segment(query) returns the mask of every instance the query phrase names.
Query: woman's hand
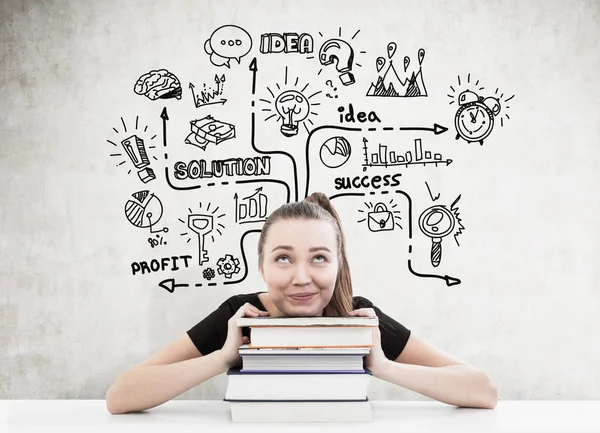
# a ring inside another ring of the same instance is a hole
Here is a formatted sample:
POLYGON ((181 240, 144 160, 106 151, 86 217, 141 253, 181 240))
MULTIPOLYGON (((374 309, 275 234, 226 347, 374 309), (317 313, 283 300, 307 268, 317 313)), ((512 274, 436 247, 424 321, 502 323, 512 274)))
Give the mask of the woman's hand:
POLYGON ((228 369, 237 364, 240 360, 238 349, 242 344, 248 344, 249 342, 247 337, 242 337, 242 328, 237 326, 237 319, 241 317, 256 317, 269 316, 268 312, 261 310, 249 303, 244 303, 228 321, 228 329, 226 341, 220 351, 222 357, 228 369))
MULTIPOLYGON (((371 372, 375 372, 388 361, 383 352, 381 345, 381 336, 379 327, 373 327, 373 342, 374 346, 370 349, 370 353, 365 358, 365 365, 371 372)), ((349 312, 349 316, 376 317, 375 311, 371 308, 362 308, 349 312)))

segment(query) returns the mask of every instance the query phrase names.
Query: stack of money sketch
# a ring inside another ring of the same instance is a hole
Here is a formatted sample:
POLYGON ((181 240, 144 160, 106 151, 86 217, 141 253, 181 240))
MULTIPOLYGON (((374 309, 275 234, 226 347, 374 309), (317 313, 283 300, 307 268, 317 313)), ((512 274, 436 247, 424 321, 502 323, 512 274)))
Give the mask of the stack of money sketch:
POLYGON ((212 143, 216 145, 224 141, 235 137, 235 126, 215 119, 209 115, 201 119, 191 121, 190 124, 192 132, 187 136, 185 142, 199 147, 204 151, 208 143, 212 143))

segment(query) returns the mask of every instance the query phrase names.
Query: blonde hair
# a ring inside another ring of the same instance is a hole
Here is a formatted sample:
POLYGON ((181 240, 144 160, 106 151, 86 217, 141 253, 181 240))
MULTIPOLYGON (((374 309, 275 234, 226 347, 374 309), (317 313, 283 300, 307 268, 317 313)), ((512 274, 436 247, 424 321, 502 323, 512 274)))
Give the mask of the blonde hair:
POLYGON ((327 196, 319 192, 315 192, 301 201, 284 204, 270 214, 263 226, 258 244, 259 270, 262 269, 264 258, 264 246, 270 227, 279 220, 298 219, 306 219, 325 220, 329 222, 334 230, 337 242, 338 270, 332 298, 323 311, 323 316, 335 317, 346 316, 353 308, 352 300, 353 296, 351 277, 346 252, 346 244, 344 234, 339 216, 327 196))

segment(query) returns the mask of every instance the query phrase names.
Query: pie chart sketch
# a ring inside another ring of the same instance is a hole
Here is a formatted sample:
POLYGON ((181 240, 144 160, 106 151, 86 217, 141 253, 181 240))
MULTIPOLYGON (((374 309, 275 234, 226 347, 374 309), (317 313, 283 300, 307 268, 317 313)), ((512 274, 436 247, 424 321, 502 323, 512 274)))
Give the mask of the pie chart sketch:
POLYGON ((327 140, 321 145, 319 155, 322 163, 329 168, 338 168, 345 164, 349 159, 351 152, 351 148, 350 144, 346 138, 339 136, 332 137, 327 140))
MULTIPOLYGON (((132 194, 133 199, 129 199, 125 205, 125 214, 129 222, 136 227, 141 228, 150 228, 153 233, 152 227, 160 221, 163 213, 163 207, 161 201, 152 193, 147 190, 143 190, 132 194)), ((165 228, 158 231, 169 231, 165 228)))

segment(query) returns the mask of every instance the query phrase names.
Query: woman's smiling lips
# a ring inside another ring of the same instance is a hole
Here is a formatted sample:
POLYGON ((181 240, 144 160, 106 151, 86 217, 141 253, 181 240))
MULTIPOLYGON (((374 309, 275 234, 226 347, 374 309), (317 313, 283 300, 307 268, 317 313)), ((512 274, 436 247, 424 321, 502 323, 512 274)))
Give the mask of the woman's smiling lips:
POLYGON ((307 301, 311 299, 315 294, 316 293, 304 292, 303 293, 299 293, 292 295, 290 295, 291 298, 298 301, 307 301))

